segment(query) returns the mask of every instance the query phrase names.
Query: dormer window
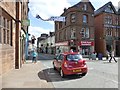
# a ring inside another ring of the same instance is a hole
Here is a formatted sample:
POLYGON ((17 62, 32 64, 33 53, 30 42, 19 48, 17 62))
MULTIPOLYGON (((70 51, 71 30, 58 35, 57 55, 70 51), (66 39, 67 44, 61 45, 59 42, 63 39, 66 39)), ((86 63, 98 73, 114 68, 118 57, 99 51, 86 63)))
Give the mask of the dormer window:
POLYGON ((105 12, 111 13, 115 13, 114 12, 111 6, 109 5, 108 5, 105 10, 105 12))

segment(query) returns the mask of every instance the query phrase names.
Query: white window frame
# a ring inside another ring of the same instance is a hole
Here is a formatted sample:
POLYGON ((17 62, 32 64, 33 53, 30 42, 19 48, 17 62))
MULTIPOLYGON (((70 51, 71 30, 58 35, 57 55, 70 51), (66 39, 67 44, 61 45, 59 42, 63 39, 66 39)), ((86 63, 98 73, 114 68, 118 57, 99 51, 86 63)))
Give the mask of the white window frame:
POLYGON ((76 33, 75 28, 72 28, 71 31, 71 38, 76 38, 76 33))
POLYGON ((89 38, 90 34, 89 36, 89 28, 86 28, 85 33, 85 37, 88 38, 89 38))
POLYGON ((83 15, 83 23, 87 23, 87 15, 83 15))

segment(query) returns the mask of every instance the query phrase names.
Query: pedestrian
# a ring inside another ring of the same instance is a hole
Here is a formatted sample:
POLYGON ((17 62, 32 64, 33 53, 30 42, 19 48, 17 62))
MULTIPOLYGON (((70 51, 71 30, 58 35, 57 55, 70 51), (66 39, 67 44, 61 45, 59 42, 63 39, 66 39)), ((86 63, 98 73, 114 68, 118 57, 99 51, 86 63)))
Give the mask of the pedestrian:
POLYGON ((114 50, 110 52, 110 58, 109 62, 111 63, 112 57, 117 64, 117 61, 114 56, 114 50))
POLYGON ((70 49, 70 52, 73 52, 73 49, 70 49))
POLYGON ((106 60, 108 60, 110 55, 109 51, 107 49, 106 54, 106 60))
POLYGON ((92 52, 89 52, 89 60, 91 60, 92 56, 92 52))
POLYGON ((34 49, 33 51, 32 54, 33 60, 32 58, 32 62, 36 63, 37 61, 37 57, 36 59, 37 55, 37 53, 34 49))
POLYGON ((96 57, 97 53, 95 52, 93 52, 91 58, 93 59, 91 60, 96 60, 96 57))

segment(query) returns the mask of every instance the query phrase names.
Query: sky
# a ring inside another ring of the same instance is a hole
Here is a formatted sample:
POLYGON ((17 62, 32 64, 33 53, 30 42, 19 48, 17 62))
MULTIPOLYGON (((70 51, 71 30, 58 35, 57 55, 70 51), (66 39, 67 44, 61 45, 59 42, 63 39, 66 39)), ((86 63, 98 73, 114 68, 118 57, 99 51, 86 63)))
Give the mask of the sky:
MULTIPOLYGON (((40 19, 35 18, 37 13, 39 15, 44 19, 47 19, 51 17, 52 16, 60 16, 63 12, 64 8, 67 8, 72 6, 76 4, 82 0, 29 0, 29 10, 30 8, 29 15, 30 22, 29 31, 28 29, 29 34, 31 34, 30 38, 33 35, 35 35, 36 38, 40 37, 41 33, 45 33, 49 34, 49 32, 53 32, 54 30, 54 21, 43 21, 40 19)), ((91 2, 95 9, 96 10, 102 6, 109 2, 109 0, 99 0, 101 1, 95 0, 88 0, 91 2)), ((120 0, 110 0, 115 7, 118 7, 118 3, 120 0)))

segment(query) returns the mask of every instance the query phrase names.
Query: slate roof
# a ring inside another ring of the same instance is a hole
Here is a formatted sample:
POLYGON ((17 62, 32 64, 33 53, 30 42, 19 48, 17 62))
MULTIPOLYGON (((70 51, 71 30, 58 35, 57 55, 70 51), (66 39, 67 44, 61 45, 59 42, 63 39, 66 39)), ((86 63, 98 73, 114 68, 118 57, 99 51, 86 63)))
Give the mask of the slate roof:
MULTIPOLYGON (((81 3, 84 3, 81 1, 76 4, 72 6, 67 9, 65 8, 64 10, 66 11, 71 8, 76 7, 76 8, 80 6, 81 3)), ((85 3, 89 3, 91 6, 93 10, 95 10, 94 6, 93 6, 89 0, 87 0, 89 1, 85 3)), ((63 12, 61 15, 63 15, 65 13, 63 12)), ((85 0, 83 0, 83 1, 84 1, 85 0)))
MULTIPOLYGON (((80 1, 80 2, 76 4, 69 8, 76 7, 80 7, 78 6, 82 3, 84 3, 80 1)), ((92 7, 93 10, 95 10, 94 6, 92 5, 90 1, 89 1, 85 3, 89 3, 92 7)))
POLYGON ((99 9, 95 11, 95 16, 103 12, 104 12, 108 5, 110 5, 115 13, 117 14, 116 10, 112 3, 113 2, 109 2, 107 3, 103 6, 99 8, 99 9))

